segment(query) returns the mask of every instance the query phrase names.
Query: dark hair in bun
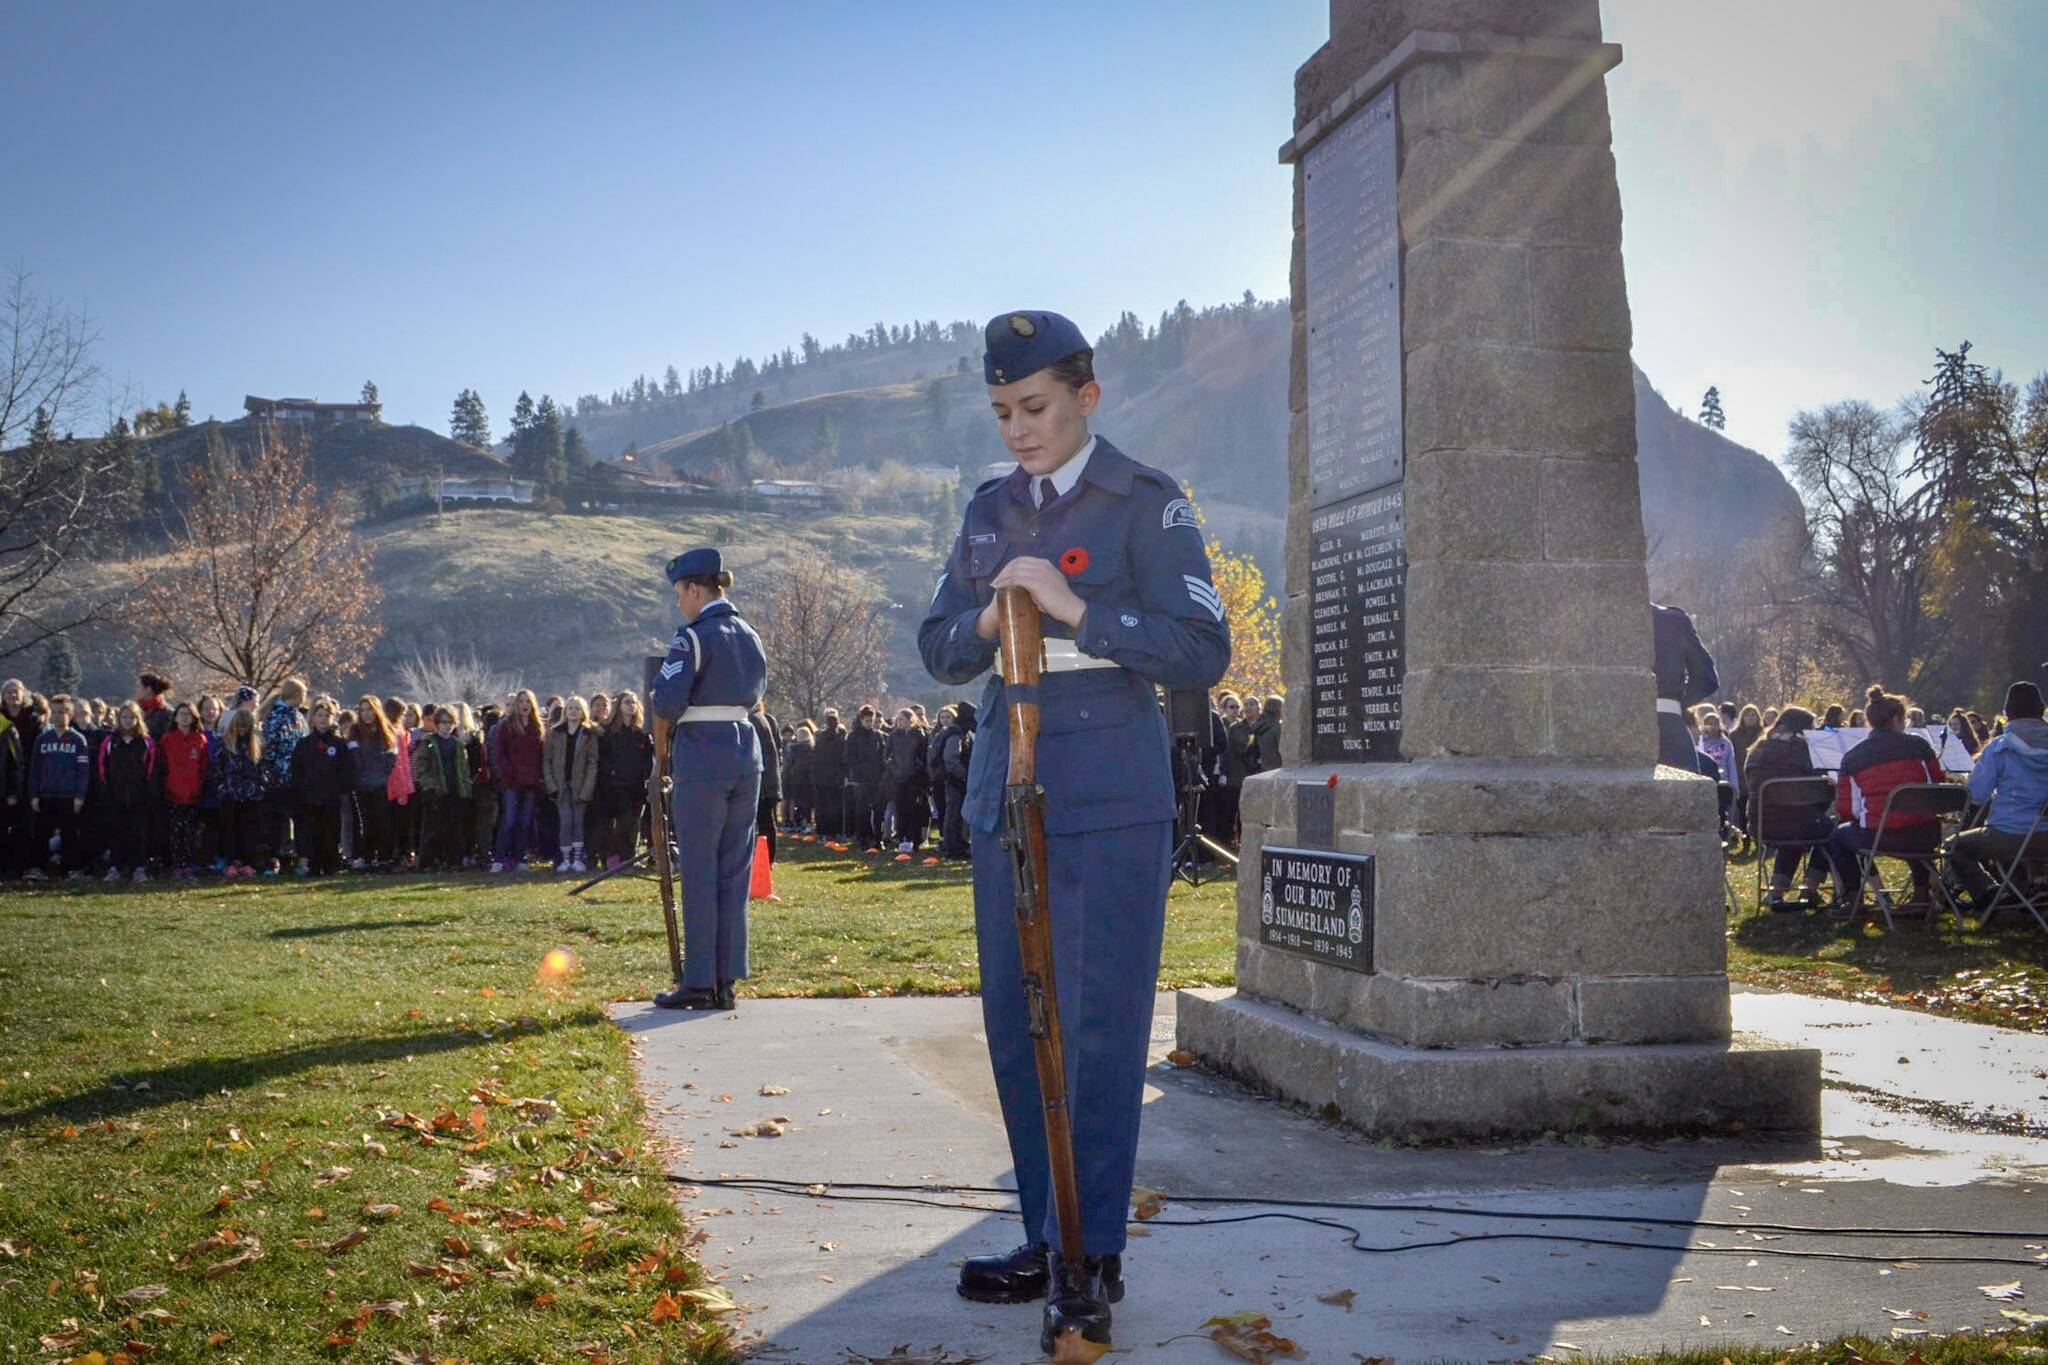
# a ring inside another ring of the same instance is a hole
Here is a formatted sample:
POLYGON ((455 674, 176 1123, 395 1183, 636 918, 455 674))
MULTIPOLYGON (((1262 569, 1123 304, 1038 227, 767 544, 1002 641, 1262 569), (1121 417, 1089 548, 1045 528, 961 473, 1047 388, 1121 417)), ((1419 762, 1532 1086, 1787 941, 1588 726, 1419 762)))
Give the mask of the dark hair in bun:
POLYGON ((1893 724, 1904 719, 1907 704, 1905 697, 1885 692, 1881 684, 1872 684, 1866 691, 1866 721, 1871 728, 1878 729, 1888 728, 1893 724))
POLYGON ((722 569, 715 574, 697 575, 684 575, 677 581, 691 584, 707 590, 723 591, 733 586, 734 578, 730 571, 722 569))

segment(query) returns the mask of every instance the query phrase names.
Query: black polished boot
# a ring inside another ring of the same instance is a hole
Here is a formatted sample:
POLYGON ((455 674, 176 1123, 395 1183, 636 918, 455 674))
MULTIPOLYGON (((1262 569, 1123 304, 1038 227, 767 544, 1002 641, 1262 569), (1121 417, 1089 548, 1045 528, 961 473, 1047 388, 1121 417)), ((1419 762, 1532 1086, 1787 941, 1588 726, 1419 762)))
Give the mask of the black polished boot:
POLYGON ((1048 1246, 1043 1243, 1029 1243, 1006 1254, 968 1258, 963 1264, 957 1288, 960 1296, 974 1301, 993 1303, 1023 1303, 1046 1296, 1048 1280, 1048 1246))
POLYGON ((677 987, 659 992, 653 998, 654 1007, 662 1009, 692 1011, 708 1011, 720 1008, 718 993, 712 988, 677 987))
POLYGON ((733 981, 720 982, 715 991, 716 1003, 716 1008, 722 1011, 736 1011, 736 985, 733 981))
POLYGON ((1056 1251, 1048 1257, 1049 1290, 1041 1337, 1041 1349, 1051 1355, 1060 1336, 1071 1331, 1078 1331, 1084 1340, 1104 1346, 1110 1345, 1111 1315, 1110 1305, 1123 1297, 1120 1256, 1087 1256, 1077 1265, 1065 1265, 1056 1251))

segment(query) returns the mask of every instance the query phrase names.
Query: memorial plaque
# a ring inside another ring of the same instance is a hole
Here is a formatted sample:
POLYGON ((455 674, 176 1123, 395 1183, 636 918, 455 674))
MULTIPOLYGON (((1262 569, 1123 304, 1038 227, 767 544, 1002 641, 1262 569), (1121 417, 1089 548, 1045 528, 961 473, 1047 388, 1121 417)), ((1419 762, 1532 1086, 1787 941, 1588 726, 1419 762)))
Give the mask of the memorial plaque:
POLYGON ((1311 550, 1309 566, 1311 736, 1309 754, 1317 762, 1392 761, 1400 758, 1406 570, 1403 491, 1398 484, 1310 514, 1311 550))
POLYGON ((1366 973, 1373 972, 1374 856, 1272 846, 1261 851, 1260 940, 1265 945, 1303 955, 1333 966, 1366 973))
POLYGON ((1316 509, 1403 477, 1401 309, 1395 87, 1390 86, 1313 147, 1303 159, 1306 238, 1307 410, 1309 433, 1309 506, 1316 509))

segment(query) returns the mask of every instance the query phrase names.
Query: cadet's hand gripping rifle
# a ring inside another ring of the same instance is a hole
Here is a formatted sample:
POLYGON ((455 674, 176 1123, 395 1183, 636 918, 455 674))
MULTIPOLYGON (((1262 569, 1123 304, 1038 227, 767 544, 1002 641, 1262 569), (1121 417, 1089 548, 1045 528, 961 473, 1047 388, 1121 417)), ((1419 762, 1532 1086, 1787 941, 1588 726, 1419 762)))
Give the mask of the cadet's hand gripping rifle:
MULTIPOLYGON (((652 727, 653 757, 647 787, 650 841, 649 854, 658 879, 670 963, 676 988, 682 988, 684 975, 680 939, 676 915, 672 847, 672 816, 669 798, 672 723, 655 714, 652 727)), ((664 659, 651 655, 644 659, 643 694, 650 702, 664 659)))
MULTIPOLYGON (((1083 1257, 1078 1187, 1058 1009, 1047 887, 1047 843, 1044 822, 1044 794, 1035 777, 1040 715, 1038 692, 1043 662, 1042 626, 1038 607, 1022 587, 998 590, 999 638, 1008 726, 1009 756, 1005 795, 1005 847, 1010 855, 1015 887, 1015 915, 1020 948, 1023 992, 1039 1080, 1062 1262, 1077 1269, 1083 1257)), ((1037 1229, 1026 1230, 1035 1240, 1037 1229)))

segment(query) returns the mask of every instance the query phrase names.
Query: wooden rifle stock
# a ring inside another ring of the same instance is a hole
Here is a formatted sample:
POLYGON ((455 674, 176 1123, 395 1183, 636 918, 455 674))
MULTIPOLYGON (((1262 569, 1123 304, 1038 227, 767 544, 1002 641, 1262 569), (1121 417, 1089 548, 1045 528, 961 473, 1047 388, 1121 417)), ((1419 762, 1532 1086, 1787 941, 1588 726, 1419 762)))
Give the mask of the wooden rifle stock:
MULTIPOLYGON (((1040 723, 1038 692, 1043 666, 1042 624, 1038 607, 1024 588, 998 590, 999 641, 1009 739, 1004 844, 1012 863, 1024 998, 1039 1082, 1062 1261, 1078 1267, 1083 1255, 1079 1194, 1058 1007, 1048 898, 1047 843, 1044 820, 1044 791, 1036 781, 1036 752, 1040 723)), ((1025 1230, 1035 1239, 1037 1229, 1025 1230)))
MULTIPOLYGON (((671 969, 677 988, 682 987, 684 976, 681 945, 676 914, 672 846, 672 814, 669 800, 672 723, 656 715, 652 722, 653 759, 648 780, 647 801, 649 809, 650 859, 657 876, 671 969)), ((652 693, 664 660, 651 655, 644 659, 644 697, 652 714, 652 693)))

